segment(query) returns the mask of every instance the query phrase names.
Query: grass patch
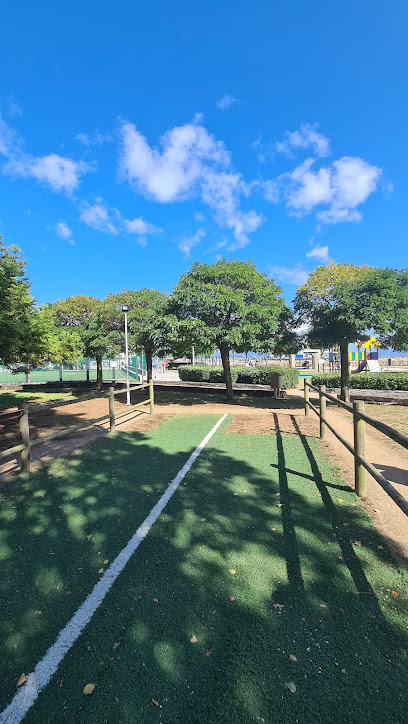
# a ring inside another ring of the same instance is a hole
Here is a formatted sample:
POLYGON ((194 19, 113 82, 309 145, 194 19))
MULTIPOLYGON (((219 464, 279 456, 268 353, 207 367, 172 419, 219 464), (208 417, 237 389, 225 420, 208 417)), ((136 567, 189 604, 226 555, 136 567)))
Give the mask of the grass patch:
MULTIPOLYGON (((225 435, 222 428, 214 436, 64 662, 25 720, 39 724, 51 717, 60 722, 143 722, 251 722, 314 724, 318 722, 405 721, 407 574, 396 562, 347 485, 329 465, 315 440, 298 435, 225 435), (90 682, 97 684, 91 697, 83 697, 82 688, 90 682), (285 684, 294 681, 297 689, 293 695, 285 684)), ((146 435, 122 434, 102 440, 77 459, 56 462, 49 470, 21 477, 5 489, 2 591, 3 702, 10 700, 19 674, 30 670, 98 578, 97 569, 120 550, 204 434, 212 427, 214 417, 184 417, 168 420, 146 435)))

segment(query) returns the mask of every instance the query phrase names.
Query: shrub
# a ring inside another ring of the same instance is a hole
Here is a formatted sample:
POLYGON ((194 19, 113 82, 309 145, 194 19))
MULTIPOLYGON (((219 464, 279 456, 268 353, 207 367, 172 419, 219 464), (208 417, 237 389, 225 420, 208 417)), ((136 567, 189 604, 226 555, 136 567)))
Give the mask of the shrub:
MULTIPOLYGON (((373 373, 363 373, 350 375, 350 389, 396 390, 403 391, 408 391, 408 373, 404 372, 388 373, 389 372, 373 373)), ((324 383, 329 388, 340 388, 340 374, 324 373, 326 374, 317 374, 313 376, 311 380, 312 384, 317 386, 324 383)))
MULTIPOLYGON (((209 382, 225 382, 223 370, 222 366, 218 367, 210 367, 209 382)), ((239 367, 231 367, 231 375, 232 383, 235 383, 237 380, 239 372, 241 368, 239 367)))
POLYGON ((295 368, 272 365, 267 367, 260 366, 251 368, 241 368, 238 377, 238 383, 255 384, 271 385, 271 374, 275 372, 283 374, 282 381, 283 387, 286 389, 296 388, 298 384, 298 372, 295 368))
POLYGON ((209 381, 211 367, 204 365, 181 365, 178 369, 179 376, 181 380, 186 381, 209 381))
MULTIPOLYGON (((251 368, 247 368, 240 366, 231 367, 231 375, 233 383, 237 382, 247 384, 259 384, 271 386, 271 374, 274 372, 283 373, 282 384, 285 389, 296 388, 298 384, 298 371, 293 368, 276 365, 272 365, 267 367, 260 366, 251 368)), ((179 375, 181 380, 186 381, 197 381, 224 382, 223 368, 221 366, 189 365, 184 365, 179 367, 179 375)))

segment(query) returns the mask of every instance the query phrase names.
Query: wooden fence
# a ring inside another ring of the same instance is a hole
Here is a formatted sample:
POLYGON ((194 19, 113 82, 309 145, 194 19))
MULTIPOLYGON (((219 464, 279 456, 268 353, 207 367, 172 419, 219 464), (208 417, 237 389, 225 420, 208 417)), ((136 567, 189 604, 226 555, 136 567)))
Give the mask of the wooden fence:
POLYGON ((29 406, 23 403, 17 411, 1 413, 1 417, 7 417, 7 419, 18 418, 21 443, 0 452, 0 460, 9 458, 21 452, 21 471, 30 473, 31 467, 31 448, 43 444, 106 420, 110 419, 110 434, 115 432, 116 420, 128 414, 130 410, 149 405, 151 415, 154 411, 154 398, 153 379, 146 383, 132 385, 117 390, 112 386, 108 388, 108 392, 83 396, 72 400, 29 406), (98 418, 87 421, 53 433, 33 439, 30 439, 29 414, 46 410, 51 408, 67 406, 98 398, 108 398, 108 413, 98 418), (125 394, 128 388, 131 392, 139 389, 149 388, 149 395, 148 399, 127 407, 127 409, 119 414, 115 413, 115 395, 125 394))
POLYGON ((364 402, 358 400, 352 404, 345 403, 332 394, 328 393, 324 385, 314 386, 305 378, 304 383, 304 399, 305 415, 308 416, 310 408, 318 416, 320 423, 320 438, 325 439, 326 426, 354 457, 355 485, 355 491, 357 495, 363 497, 366 491, 366 470, 372 476, 408 517, 408 500, 401 495, 377 468, 369 462, 365 456, 365 427, 366 423, 378 430, 408 450, 408 437, 390 426, 366 414, 364 402), (326 399, 353 414, 353 429, 354 445, 350 444, 327 420, 326 409, 326 399), (319 394, 319 404, 318 408, 309 401, 309 390, 313 390, 319 394))

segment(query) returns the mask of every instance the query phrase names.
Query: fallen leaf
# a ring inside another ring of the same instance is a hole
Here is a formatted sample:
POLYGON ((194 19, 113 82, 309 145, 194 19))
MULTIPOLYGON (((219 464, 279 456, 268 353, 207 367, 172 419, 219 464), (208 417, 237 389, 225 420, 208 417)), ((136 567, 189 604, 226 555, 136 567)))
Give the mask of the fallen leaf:
POLYGON ((397 592, 393 590, 391 593, 391 594, 393 598, 397 598, 398 597, 398 593, 397 592))
POLYGON ((338 558, 339 560, 343 560, 343 556, 339 555, 338 558))
POLYGON ((35 610, 34 613, 34 615, 41 615, 42 613, 42 611, 40 610, 35 610))
POLYGON ((378 545, 377 548, 379 550, 384 550, 384 547, 382 545, 378 545))
POLYGON ((290 682, 285 682, 286 687, 288 688, 291 693, 295 693, 297 689, 297 688, 294 682, 292 681, 290 682))
POLYGON ((212 650, 211 652, 210 650, 206 652, 206 657, 208 657, 212 655, 212 650))
POLYGON ((280 611, 284 608, 284 605, 278 603, 274 603, 273 606, 276 609, 280 611))
POLYGON ((228 573, 229 572, 232 575, 236 575, 236 570, 234 569, 229 569, 228 573))
POLYGON ((230 597, 229 595, 229 601, 232 602, 236 600, 236 597, 231 595, 230 597))
POLYGON ((84 687, 83 692, 84 695, 91 695, 95 687, 95 684, 91 683, 89 683, 84 687))
POLYGON ((297 657, 291 654, 290 656, 289 654, 289 659, 293 662, 297 662, 297 657))
POLYGON ((156 706, 154 707, 159 708, 159 704, 158 701, 157 701, 153 699, 151 701, 153 706, 156 706))
POLYGON ((327 608, 326 604, 322 603, 318 605, 322 608, 327 608))
POLYGON ((86 536, 87 540, 88 540, 92 539, 92 535, 88 535, 86 536))
POLYGON ((17 682, 16 685, 18 687, 20 686, 27 681, 27 678, 25 674, 23 673, 22 673, 17 682))
POLYGON ((102 568, 101 567, 98 571, 98 574, 100 574, 104 573, 104 569, 102 568))
POLYGON ((119 642, 115 642, 112 647, 113 649, 117 649, 118 648, 120 644, 119 642))
POLYGON ((200 520, 201 522, 205 522, 206 520, 206 518, 201 518, 200 520))
POLYGON ((341 671, 342 674, 346 674, 346 669, 344 668, 342 668, 341 671))
POLYGON ((156 597, 155 599, 154 597, 153 602, 158 603, 158 599, 156 597))
POLYGON ((340 504, 341 503, 345 501, 341 498, 337 498, 337 500, 340 504))
POLYGON ((361 545, 361 541, 354 541, 354 545, 361 547, 362 543, 361 545))
POLYGON ((190 639, 190 643, 194 644, 197 643, 197 639, 198 640, 196 636, 194 634, 190 639))
POLYGON ((103 561, 103 565, 107 565, 108 563, 108 559, 106 559, 103 561))

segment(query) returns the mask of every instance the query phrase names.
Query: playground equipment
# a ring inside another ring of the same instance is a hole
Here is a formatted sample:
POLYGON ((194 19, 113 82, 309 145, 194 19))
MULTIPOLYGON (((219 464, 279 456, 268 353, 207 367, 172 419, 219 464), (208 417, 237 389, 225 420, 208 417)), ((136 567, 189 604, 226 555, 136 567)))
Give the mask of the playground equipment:
POLYGON ((370 337, 366 340, 357 342, 358 352, 349 352, 349 361, 358 361, 358 366, 356 370, 352 370, 352 374, 359 373, 364 370, 371 372, 380 372, 381 368, 379 362, 379 352, 380 344, 374 337, 370 337))

